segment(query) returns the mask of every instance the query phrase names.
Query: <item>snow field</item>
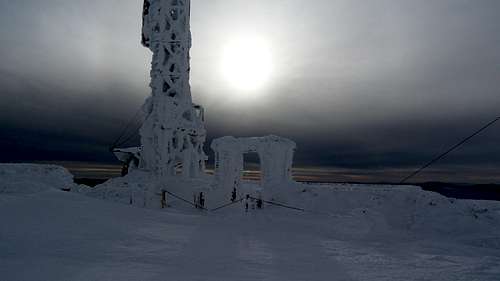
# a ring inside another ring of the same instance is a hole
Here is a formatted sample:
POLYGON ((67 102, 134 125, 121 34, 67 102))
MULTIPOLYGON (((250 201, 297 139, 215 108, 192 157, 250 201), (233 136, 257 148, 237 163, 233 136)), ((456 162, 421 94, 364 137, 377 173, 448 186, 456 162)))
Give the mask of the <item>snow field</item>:
MULTIPOLYGON (((139 204, 129 204, 123 190, 141 190, 140 182, 147 183, 147 175, 136 174, 134 179, 115 179, 94 190, 83 187, 73 188, 86 193, 63 192, 59 189, 69 183, 68 175, 60 169, 30 168, 31 173, 40 177, 22 177, 22 168, 0 168, 0 183, 16 182, 18 190, 10 189, 0 194, 0 280, 10 281, 37 280, 201 280, 312 280, 465 280, 497 281, 500 275, 500 202, 454 200, 414 187, 401 187, 354 185, 311 185, 293 184, 276 188, 287 191, 287 203, 308 210, 302 212, 266 205, 264 209, 245 212, 241 203, 215 212, 202 212, 173 200, 171 209, 151 210, 139 204)), ((197 189, 207 188, 199 181, 190 183, 197 189)), ((186 182, 172 183, 176 192, 182 193, 179 186, 186 182)))

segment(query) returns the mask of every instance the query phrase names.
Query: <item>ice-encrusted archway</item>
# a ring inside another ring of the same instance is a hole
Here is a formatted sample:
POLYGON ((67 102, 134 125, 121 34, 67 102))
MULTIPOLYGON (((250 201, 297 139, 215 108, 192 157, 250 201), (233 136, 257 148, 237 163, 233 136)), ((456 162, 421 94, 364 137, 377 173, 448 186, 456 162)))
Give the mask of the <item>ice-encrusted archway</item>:
POLYGON ((216 139, 212 142, 211 147, 215 154, 215 180, 218 187, 226 190, 230 190, 234 187, 238 188, 240 184, 243 170, 244 158, 244 154, 254 152, 258 154, 261 162, 261 183, 263 187, 268 188, 274 185, 284 183, 292 180, 292 175, 291 171, 296 144, 292 141, 288 139, 271 135, 272 136, 245 138, 237 138, 229 136, 216 139))

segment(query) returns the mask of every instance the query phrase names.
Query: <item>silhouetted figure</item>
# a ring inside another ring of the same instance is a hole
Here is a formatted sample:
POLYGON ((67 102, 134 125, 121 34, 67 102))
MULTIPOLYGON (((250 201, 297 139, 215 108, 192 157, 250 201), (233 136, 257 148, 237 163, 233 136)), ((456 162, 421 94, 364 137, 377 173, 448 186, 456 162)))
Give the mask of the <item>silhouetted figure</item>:
POLYGON ((262 209, 263 205, 263 200, 259 197, 257 200, 257 207, 258 209, 262 209))
POLYGON ((245 211, 248 212, 249 206, 250 195, 249 197, 248 193, 245 198, 245 211))
POLYGON ((204 208, 205 200, 203 192, 200 192, 199 198, 199 202, 200 208, 204 208))
POLYGON ((237 192, 235 187, 234 187, 232 192, 231 199, 232 202, 235 202, 237 196, 237 192))

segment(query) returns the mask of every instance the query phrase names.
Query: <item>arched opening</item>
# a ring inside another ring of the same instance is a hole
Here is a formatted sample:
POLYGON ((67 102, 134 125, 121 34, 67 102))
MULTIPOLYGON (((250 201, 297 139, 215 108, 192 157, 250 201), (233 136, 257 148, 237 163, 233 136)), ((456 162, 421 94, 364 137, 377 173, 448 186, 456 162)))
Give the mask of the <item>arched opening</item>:
POLYGON ((248 152, 243 154, 243 166, 242 179, 246 181, 251 181, 256 183, 260 185, 261 183, 262 178, 261 167, 261 160, 259 156, 256 152, 248 152))

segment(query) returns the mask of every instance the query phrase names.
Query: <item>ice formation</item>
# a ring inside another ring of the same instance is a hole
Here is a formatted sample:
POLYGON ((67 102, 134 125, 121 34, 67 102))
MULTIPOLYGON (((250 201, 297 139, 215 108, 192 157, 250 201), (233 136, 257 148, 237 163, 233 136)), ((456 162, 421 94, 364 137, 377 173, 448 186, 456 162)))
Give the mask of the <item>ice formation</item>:
POLYGON ((294 153, 296 146, 294 142, 288 139, 271 135, 272 136, 247 138, 224 137, 217 139, 212 142, 211 147, 215 153, 215 180, 218 187, 226 190, 230 190, 234 187, 238 188, 240 185, 244 161, 243 157, 245 153, 257 153, 261 162, 261 185, 266 188, 272 188, 272 186, 284 183, 291 181, 291 171, 294 153))
POLYGON ((142 44, 153 52, 151 76, 151 83, 152 95, 147 100, 143 107, 146 118, 140 131, 141 139, 140 168, 151 171, 158 176, 169 176, 176 175, 179 169, 185 178, 197 178, 204 170, 207 157, 203 150, 206 134, 204 126, 204 111, 202 107, 193 104, 189 85, 190 60, 189 51, 191 47, 190 18, 190 0, 144 0, 142 44))
MULTIPOLYGON (((124 163, 123 175, 135 169, 154 175, 149 183, 147 198, 156 198, 168 185, 168 189, 181 193, 188 192, 209 192, 190 181, 204 179, 205 187, 211 191, 210 201, 217 201, 231 192, 234 187, 239 188, 243 167, 243 154, 255 152, 259 155, 262 165, 262 186, 269 190, 281 184, 291 182, 291 168, 296 145, 293 141, 275 136, 248 138, 223 137, 214 141, 212 147, 216 155, 216 168, 213 186, 205 178, 205 163, 207 157, 203 150, 207 132, 204 127, 204 110, 201 106, 193 104, 189 85, 190 62, 189 52, 191 45, 190 20, 190 0, 144 0, 142 44, 153 52, 151 75, 151 84, 152 94, 146 101, 143 108, 146 117, 140 130, 141 140, 141 148, 132 148, 114 149, 115 156, 124 163), (183 177, 171 178, 181 173, 183 177), (168 176, 168 182, 161 179, 168 176), (179 186, 185 187, 183 191, 179 186)), ((113 181, 109 183, 108 189, 114 186, 129 187, 116 189, 120 196, 113 196, 117 198, 130 198, 129 202, 133 202, 136 195, 135 190, 143 190, 145 181, 140 180, 141 185, 134 189, 133 184, 134 175, 130 175, 123 182, 113 181)))
POLYGON ((141 149, 138 147, 134 147, 130 148, 118 148, 113 150, 114 156, 124 164, 122 168, 122 175, 126 175, 127 174, 133 170, 137 169, 139 166, 141 154, 141 149))

